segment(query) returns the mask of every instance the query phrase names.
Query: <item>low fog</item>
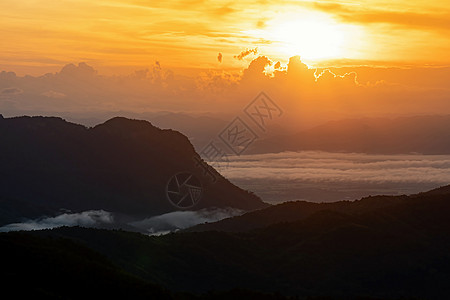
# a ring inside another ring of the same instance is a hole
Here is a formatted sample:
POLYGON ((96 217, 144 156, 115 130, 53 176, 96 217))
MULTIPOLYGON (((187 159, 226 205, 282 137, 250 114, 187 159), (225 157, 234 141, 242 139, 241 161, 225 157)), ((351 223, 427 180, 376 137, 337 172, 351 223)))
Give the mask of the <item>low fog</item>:
POLYGON ((119 220, 125 218, 121 216, 117 219, 113 213, 102 210, 95 210, 78 213, 64 213, 55 217, 43 217, 32 220, 25 220, 19 223, 8 224, 0 228, 0 232, 19 231, 25 231, 49 229, 66 226, 79 226, 84 227, 125 229, 152 235, 158 235, 165 234, 176 231, 207 222, 213 222, 235 216, 242 215, 244 211, 232 208, 209 208, 196 211, 176 211, 135 221, 125 223, 119 220))
POLYGON ((268 202, 277 203, 293 200, 303 200, 315 202, 326 202, 344 200, 353 200, 370 195, 387 194, 391 195, 416 193, 448 184, 450 180, 450 155, 421 155, 417 154, 399 155, 375 155, 356 153, 335 153, 311 151, 287 152, 273 154, 245 155, 229 157, 229 162, 221 172, 234 183, 245 189, 251 190, 268 202))

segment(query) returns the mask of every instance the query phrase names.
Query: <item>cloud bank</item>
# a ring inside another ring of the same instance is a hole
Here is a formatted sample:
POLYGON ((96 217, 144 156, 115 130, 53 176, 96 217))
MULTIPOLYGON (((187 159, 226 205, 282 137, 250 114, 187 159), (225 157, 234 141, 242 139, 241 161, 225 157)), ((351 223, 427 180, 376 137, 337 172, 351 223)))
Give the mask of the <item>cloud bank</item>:
POLYGON ((312 151, 304 151, 302 152, 288 152, 273 154, 249 155, 243 155, 239 157, 230 157, 230 164, 220 172, 232 182, 245 189, 253 191, 265 201, 274 204, 286 201, 299 200, 314 202, 331 202, 345 200, 353 200, 372 195, 390 195, 413 194, 450 184, 450 155, 372 155, 356 153, 335 153, 312 151))
POLYGON ((222 171, 223 175, 231 179, 258 179, 296 181, 294 180, 326 183, 327 182, 392 183, 432 183, 437 186, 446 184, 450 184, 450 155, 375 155, 355 153, 333 153, 325 152, 306 151, 302 152, 287 152, 272 154, 246 155, 230 157, 228 167, 222 171))
MULTIPOLYGON (((393 69, 364 67, 348 68, 311 69, 301 61, 300 57, 291 57, 286 65, 273 61, 269 57, 259 56, 252 60, 246 69, 238 70, 210 69, 191 76, 177 74, 158 61, 148 68, 135 71, 129 75, 113 76, 100 75, 93 67, 85 63, 65 65, 60 72, 47 74, 37 77, 27 76, 21 77, 11 72, 0 72, 0 111, 6 116, 29 114, 87 113, 121 111, 137 112, 160 111, 210 112, 225 112, 236 115, 263 90, 286 112, 282 121, 290 126, 311 122, 319 123, 343 118, 423 114, 439 114, 450 110, 448 80, 450 76, 450 68, 393 69)), ((255 48, 240 53, 240 57, 255 53, 255 48)), ((220 55, 216 58, 220 61, 220 55)))

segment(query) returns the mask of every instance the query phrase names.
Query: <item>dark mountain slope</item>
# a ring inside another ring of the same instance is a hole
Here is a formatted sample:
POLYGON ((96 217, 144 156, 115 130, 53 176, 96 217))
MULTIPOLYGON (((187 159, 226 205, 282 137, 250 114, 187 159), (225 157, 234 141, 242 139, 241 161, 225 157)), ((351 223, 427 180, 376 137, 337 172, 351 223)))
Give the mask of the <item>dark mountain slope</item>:
POLYGON ((66 239, 60 239, 44 238, 21 233, 17 234, 2 234, 0 238, 0 246, 2 250, 2 293, 20 299, 30 298, 35 299, 92 299, 97 298, 108 299, 173 299, 172 295, 162 288, 144 281, 124 272, 115 266, 103 256, 82 245, 66 239))
POLYGON ((141 279, 126 272, 115 265, 103 255, 73 240, 58 238, 41 237, 24 233, 0 234, 0 245, 3 255, 8 258, 3 260, 1 272, 3 293, 18 299, 126 299, 177 299, 181 300, 198 299, 227 299, 288 300, 289 298, 280 295, 263 293, 239 289, 222 292, 217 291, 202 295, 198 295, 183 293, 173 293, 157 285, 141 279))
POLYGON ((292 222, 304 219, 320 211, 326 210, 338 212, 344 212, 348 214, 359 214, 376 209, 381 209, 395 205, 405 203, 409 200, 408 196, 375 196, 373 197, 367 197, 360 200, 352 201, 343 201, 328 203, 315 203, 303 201, 288 202, 263 209, 247 213, 241 216, 225 219, 217 222, 197 225, 185 230, 192 232, 212 231, 213 230, 231 232, 242 232, 264 227, 281 222, 292 222))
POLYGON ((379 205, 380 199, 370 198, 356 204, 359 208, 353 209, 351 203, 341 211, 326 209, 314 212, 298 221, 277 223, 267 227, 243 233, 210 232, 178 233, 160 237, 151 237, 119 231, 111 231, 76 228, 67 228, 29 233, 37 235, 69 238, 82 243, 104 254, 119 266, 138 276, 156 282, 173 290, 202 291, 213 289, 221 290, 238 287, 267 292, 280 291, 286 294, 305 296, 332 296, 340 299, 367 296, 385 299, 396 298, 442 299, 449 293, 450 267, 450 199, 447 193, 432 193, 408 197, 402 196, 386 206, 379 205))
POLYGON ((259 198, 235 186, 215 171, 216 182, 198 166, 194 158, 198 156, 188 139, 176 131, 159 129, 144 121, 115 118, 93 128, 89 128, 66 122, 59 118, 29 117, 0 119, 0 224, 15 222, 22 217, 36 217, 66 209, 78 212, 86 210, 99 209, 135 216, 147 216, 159 214, 175 210, 166 197, 165 190, 167 183, 172 176, 180 172, 189 172, 194 174, 200 179, 203 189, 203 196, 196 209, 207 207, 232 207, 249 210, 266 206, 259 198))

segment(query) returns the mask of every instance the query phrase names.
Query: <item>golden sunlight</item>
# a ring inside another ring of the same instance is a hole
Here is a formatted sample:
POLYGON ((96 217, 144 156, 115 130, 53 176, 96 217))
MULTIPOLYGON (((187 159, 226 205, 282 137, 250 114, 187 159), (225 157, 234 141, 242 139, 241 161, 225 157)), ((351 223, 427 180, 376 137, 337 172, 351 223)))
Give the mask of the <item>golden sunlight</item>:
POLYGON ((350 57, 357 57, 356 49, 360 48, 361 40, 361 30, 358 26, 338 23, 326 14, 320 14, 311 12, 307 14, 303 13, 300 15, 294 13, 284 14, 273 19, 267 23, 264 29, 255 30, 248 32, 255 36, 268 40, 272 42, 271 50, 285 56, 289 56, 299 55, 307 61, 318 61, 328 59, 336 59, 350 57))

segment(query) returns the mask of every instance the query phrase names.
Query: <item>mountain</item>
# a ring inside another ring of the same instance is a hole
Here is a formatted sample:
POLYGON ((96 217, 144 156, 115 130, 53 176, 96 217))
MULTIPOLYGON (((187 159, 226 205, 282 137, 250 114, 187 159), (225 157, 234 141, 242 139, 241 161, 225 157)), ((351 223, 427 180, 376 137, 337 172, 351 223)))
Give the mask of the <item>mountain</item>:
POLYGON ((3 255, 7 258, 2 265, 2 280, 3 293, 22 299, 28 298, 61 299, 142 299, 205 300, 234 298, 241 299, 270 300, 289 300, 281 295, 238 289, 222 292, 218 291, 202 295, 183 293, 174 293, 158 285, 142 279, 127 272, 112 263, 106 256, 70 239, 35 236, 24 233, 15 233, 0 235, 0 245, 3 255))
POLYGON ((397 206, 406 206, 415 199, 422 199, 428 197, 438 196, 450 199, 450 184, 430 191, 412 195, 390 196, 371 196, 353 201, 340 201, 328 203, 315 203, 303 201, 291 201, 241 215, 211 223, 200 224, 187 229, 185 231, 194 232, 214 231, 233 232, 244 232, 264 228, 271 225, 286 222, 295 222, 303 220, 321 211, 332 211, 338 213, 343 213, 353 215, 360 215, 374 211, 387 210, 397 206))
POLYGON ((200 224, 190 228, 185 231, 194 232, 213 231, 236 232, 250 231, 283 222, 293 222, 305 219, 316 213, 324 210, 350 214, 361 214, 376 209, 382 209, 408 202, 409 197, 405 195, 403 196, 371 196, 354 201, 342 201, 327 203, 316 203, 304 201, 290 201, 267 208, 247 213, 243 215, 225 219, 217 222, 211 223, 200 224))
POLYGON ((124 272, 113 264, 104 256, 84 246, 67 239, 59 239, 45 238, 23 234, 6 234, 0 237, 0 246, 2 250, 2 255, 7 258, 2 265, 3 292, 20 299, 31 298, 56 299, 79 299, 84 298, 91 299, 98 298, 121 299, 130 297, 134 299, 174 299, 171 293, 156 285, 147 282, 124 272))
POLYGON ((170 128, 178 131, 186 135, 196 148, 196 149, 201 150, 225 128, 227 124, 227 121, 215 117, 204 115, 205 116, 199 115, 199 116, 180 113, 175 113, 167 112, 167 113, 151 117, 147 117, 152 123, 161 128, 170 128))
POLYGON ((200 150, 219 134, 227 124, 227 120, 232 118, 226 114, 194 113, 161 111, 157 112, 144 112, 116 111, 104 112, 83 112, 82 114, 72 113, 57 113, 69 121, 91 127, 104 122, 106 120, 118 115, 133 119, 146 120, 152 123, 153 125, 163 129, 172 129, 178 131, 187 136, 196 149, 200 150))
MULTIPOLYGON (((429 192, 410 196, 399 196, 386 199, 374 197, 344 204, 340 211, 323 204, 321 209, 295 220, 276 222, 258 229, 232 233, 217 231, 193 232, 181 232, 159 237, 149 237, 142 234, 75 227, 31 232, 26 234, 43 238, 71 240, 104 255, 118 267, 131 274, 164 287, 172 291, 186 291, 196 293, 227 290, 241 288, 266 293, 280 292, 285 295, 295 295, 301 298, 314 297, 325 299, 429 299, 444 299, 450 292, 449 282, 450 278, 450 186, 429 192)), ((290 206, 275 206, 265 210, 284 211, 286 215, 297 206, 305 208, 305 203, 291 203, 290 206)), ((0 240, 5 238, 5 234, 0 234, 0 240)), ((9 233, 14 236, 24 233, 9 233)))
POLYGON ((291 151, 314 150, 337 152, 352 152, 378 154, 400 154, 411 153, 434 154, 450 154, 450 115, 424 116, 400 117, 391 119, 385 118, 374 118, 352 119, 333 121, 324 124, 292 135, 279 136, 258 140, 249 149, 249 153, 261 153, 291 151))
POLYGON ((189 140, 181 133, 171 130, 162 130, 145 121, 133 120, 117 117, 91 128, 67 122, 60 118, 48 117, 17 117, 15 118, 0 118, 0 191, 0 225, 16 222, 22 218, 33 218, 45 215, 56 215, 61 209, 77 212, 92 210, 103 210, 128 216, 146 217, 174 211, 175 207, 169 201, 165 190, 173 176, 181 172, 193 174, 198 180, 202 190, 201 199, 193 209, 199 209, 207 207, 231 207, 246 210, 258 209, 267 206, 258 197, 233 185, 211 167, 205 174, 205 165, 198 162, 199 157, 189 140))

